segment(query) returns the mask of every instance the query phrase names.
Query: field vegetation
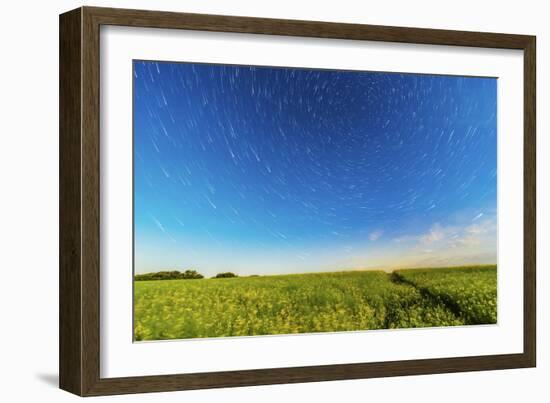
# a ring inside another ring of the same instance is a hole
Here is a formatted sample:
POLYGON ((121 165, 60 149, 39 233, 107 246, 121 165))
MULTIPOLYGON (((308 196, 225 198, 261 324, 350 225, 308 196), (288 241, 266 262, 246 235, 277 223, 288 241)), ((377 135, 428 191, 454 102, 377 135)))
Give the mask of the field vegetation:
POLYGON ((379 271, 356 271, 268 276, 224 277, 191 281, 179 279, 160 281, 146 280, 143 276, 134 283, 134 337, 136 341, 194 338, 325 332, 482 324, 494 324, 497 318, 496 266, 473 266, 454 268, 401 270, 390 273, 379 271))

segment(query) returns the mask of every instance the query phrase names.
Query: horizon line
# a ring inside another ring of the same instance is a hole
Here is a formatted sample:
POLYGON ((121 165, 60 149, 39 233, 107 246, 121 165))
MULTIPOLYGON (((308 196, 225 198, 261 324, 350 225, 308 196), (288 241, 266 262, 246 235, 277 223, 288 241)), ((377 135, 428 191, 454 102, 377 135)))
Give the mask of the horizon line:
MULTIPOLYGON (((439 269, 458 268, 489 267, 498 265, 496 262, 494 263, 466 264, 443 266, 439 265, 429 266, 403 266, 390 268, 386 267, 377 267, 367 268, 332 270, 313 272, 315 271, 307 272, 284 273, 256 274, 258 273, 242 274, 243 277, 248 277, 253 276, 258 277, 281 276, 311 274, 334 273, 350 272, 373 271, 383 271, 389 273, 396 271, 403 270, 439 269)), ((133 273, 134 276, 151 274, 165 272, 173 272, 175 271, 183 273, 187 270, 194 270, 201 274, 198 270, 191 268, 185 269, 165 269, 141 273, 133 273)), ((231 272, 239 276, 241 276, 238 272, 231 272)), ((222 274, 229 271, 223 271, 222 274)), ((205 276, 204 278, 209 278, 205 276)))

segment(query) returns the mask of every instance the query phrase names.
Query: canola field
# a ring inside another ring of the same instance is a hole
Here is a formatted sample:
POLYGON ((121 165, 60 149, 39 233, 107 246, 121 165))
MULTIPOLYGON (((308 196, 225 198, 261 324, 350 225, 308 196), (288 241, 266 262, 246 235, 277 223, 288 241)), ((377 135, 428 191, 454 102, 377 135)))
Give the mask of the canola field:
POLYGON ((496 265, 463 267, 397 270, 392 273, 380 271, 361 271, 187 280, 134 281, 134 341, 305 333, 424 327, 436 327, 461 325, 494 324, 497 320, 497 274, 496 265))

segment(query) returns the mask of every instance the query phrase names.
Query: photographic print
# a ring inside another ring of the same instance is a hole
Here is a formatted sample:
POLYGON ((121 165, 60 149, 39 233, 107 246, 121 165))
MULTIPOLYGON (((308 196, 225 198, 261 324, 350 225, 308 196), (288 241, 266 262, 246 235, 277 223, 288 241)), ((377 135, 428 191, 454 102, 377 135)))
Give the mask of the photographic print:
POLYGON ((333 332, 496 324, 497 318, 497 78, 456 76, 406 73, 332 70, 289 67, 269 67, 133 60, 134 341, 333 332))

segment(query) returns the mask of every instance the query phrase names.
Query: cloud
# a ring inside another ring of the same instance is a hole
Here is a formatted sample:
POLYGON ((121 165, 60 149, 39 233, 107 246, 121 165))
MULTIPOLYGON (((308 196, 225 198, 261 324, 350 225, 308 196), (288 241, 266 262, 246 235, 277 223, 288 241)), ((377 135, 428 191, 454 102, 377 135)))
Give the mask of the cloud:
POLYGON ((428 233, 421 235, 419 240, 422 245, 429 245, 435 243, 444 239, 449 234, 446 234, 450 231, 446 228, 442 227, 439 223, 435 223, 430 229, 428 233))
POLYGON ((485 234, 492 231, 496 229, 496 226, 494 221, 490 220, 486 220, 484 221, 479 223, 473 224, 465 228, 464 232, 467 234, 472 234, 476 235, 485 234))
POLYGON ((447 246, 455 248, 459 245, 473 245, 480 244, 483 240, 496 239, 496 218, 488 218, 481 221, 477 221, 473 224, 463 225, 443 226, 439 223, 434 223, 427 232, 415 235, 406 235, 393 240, 397 242, 407 242, 413 245, 414 249, 421 249, 425 250, 440 249, 447 246))
POLYGON ((368 235, 368 239, 371 241, 377 241, 383 235, 383 231, 381 230, 375 230, 368 235))
POLYGON ((486 241, 490 239, 496 239, 496 221, 493 219, 488 219, 468 226, 464 228, 460 234, 453 241, 452 247, 456 247, 458 245, 468 246, 472 246, 479 245, 486 241))
POLYGON ((397 237, 393 239, 393 242, 400 243, 404 243, 418 247, 424 248, 427 246, 435 244, 439 244, 443 241, 456 237, 457 233, 460 232, 460 227, 454 226, 443 226, 439 223, 435 222, 426 233, 414 234, 408 234, 397 237))
POLYGON ((496 263, 497 237, 497 224, 495 216, 481 215, 472 222, 471 216, 463 221, 452 225, 443 225, 439 222, 433 223, 426 232, 404 234, 393 239, 393 245, 391 254, 377 256, 376 264, 390 268, 403 267, 423 267, 483 263, 496 263))

